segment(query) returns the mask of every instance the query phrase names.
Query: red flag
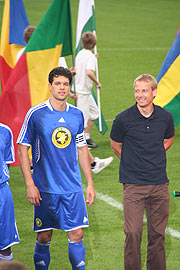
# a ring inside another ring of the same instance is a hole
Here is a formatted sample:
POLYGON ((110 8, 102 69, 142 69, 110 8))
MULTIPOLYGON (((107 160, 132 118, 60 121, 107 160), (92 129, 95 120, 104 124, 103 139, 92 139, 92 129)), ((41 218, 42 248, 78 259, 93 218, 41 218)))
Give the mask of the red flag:
POLYGON ((26 113, 30 107, 42 102, 48 99, 50 95, 48 87, 48 75, 51 70, 58 65, 59 56, 64 56, 72 53, 72 36, 71 17, 69 0, 54 0, 34 32, 23 54, 12 71, 5 86, 5 90, 0 97, 0 121, 8 125, 13 131, 15 147, 15 165, 18 165, 17 150, 17 145, 16 143, 19 132, 26 113))

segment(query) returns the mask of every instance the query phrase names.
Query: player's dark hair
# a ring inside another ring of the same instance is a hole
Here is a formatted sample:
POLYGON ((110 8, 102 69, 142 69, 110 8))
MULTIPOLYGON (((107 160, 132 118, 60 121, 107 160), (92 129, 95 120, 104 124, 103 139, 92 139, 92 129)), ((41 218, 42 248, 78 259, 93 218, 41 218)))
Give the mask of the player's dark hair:
POLYGON ((69 83, 71 84, 72 79, 72 75, 69 69, 61 67, 57 67, 55 68, 49 73, 49 77, 48 79, 50 84, 52 84, 53 83, 54 77, 63 76, 69 79, 69 83))

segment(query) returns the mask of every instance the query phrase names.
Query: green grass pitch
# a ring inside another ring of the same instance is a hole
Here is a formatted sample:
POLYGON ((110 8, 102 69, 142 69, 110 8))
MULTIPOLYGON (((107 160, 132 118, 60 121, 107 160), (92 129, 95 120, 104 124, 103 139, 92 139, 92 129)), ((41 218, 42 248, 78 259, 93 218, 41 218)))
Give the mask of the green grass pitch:
MULTIPOLYGON (((107 133, 103 136, 98 133, 94 126, 92 132, 92 138, 101 146, 97 149, 92 150, 93 155, 102 158, 113 156, 114 160, 109 167, 93 178, 97 194, 105 194, 110 197, 102 201, 102 196, 98 196, 94 204, 88 208, 90 227, 84 230, 84 242, 86 246, 86 269, 118 270, 123 268, 123 247, 124 243, 123 222, 123 213, 120 209, 107 203, 111 197, 122 205, 122 185, 118 183, 118 173, 119 159, 111 152, 109 134, 114 117, 120 112, 134 103, 132 81, 142 73, 149 73, 157 77, 164 59, 172 43, 179 26, 180 0, 153 0, 149 1, 141 0, 114 0, 108 1, 96 0, 96 28, 98 40, 97 45, 99 56, 99 74, 102 85, 101 96, 101 106, 109 128, 107 133)), ((15 245, 12 249, 15 259, 24 262, 30 270, 34 269, 33 262, 33 257, 36 234, 32 231, 33 217, 33 208, 26 199, 26 187, 19 167, 10 167, 11 180, 10 184, 14 200, 16 219, 21 241, 19 245, 15 245)), ((170 182, 169 188, 170 192, 170 213, 168 227, 176 231, 176 237, 166 233, 166 247, 167 269, 174 270, 179 269, 180 259, 179 253, 180 243, 177 232, 180 232, 180 199, 172 196, 173 190, 180 190, 180 126, 177 126, 173 145, 167 153, 167 169, 170 182)), ((68 246, 66 233, 59 231, 54 231, 51 246, 51 259, 50 270, 71 269, 67 253, 68 246)), ((24 0, 26 11, 31 25, 37 25, 50 4, 51 0, 24 0)), ((74 46, 75 42, 78 2, 77 0, 71 0, 74 46)), ((146 248, 147 244, 146 223, 144 223, 144 228, 142 244, 142 270, 146 270, 146 248)), ((4 1, 0 1, 0 27, 1 25, 4 1)), ((83 184, 87 183, 83 176, 83 184)), ((69 64, 71 59, 66 57, 69 64)))

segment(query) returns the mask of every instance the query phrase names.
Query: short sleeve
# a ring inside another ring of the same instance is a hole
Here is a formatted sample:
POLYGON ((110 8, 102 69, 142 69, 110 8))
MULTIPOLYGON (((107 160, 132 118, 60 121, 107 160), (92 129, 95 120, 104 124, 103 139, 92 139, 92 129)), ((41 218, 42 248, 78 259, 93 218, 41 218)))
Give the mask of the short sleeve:
POLYGON ((89 70, 87 69, 95 71, 96 61, 96 60, 95 56, 91 53, 90 57, 88 59, 86 66, 86 70, 89 70))
POLYGON ((174 123, 173 117, 172 117, 171 113, 168 112, 169 116, 169 119, 167 128, 165 132, 165 139, 168 139, 174 136, 175 132, 174 123))
POLYGON ((33 122, 33 120, 34 114, 31 114, 31 108, 26 115, 26 116, 23 123, 19 136, 17 142, 18 144, 22 144, 30 146, 32 143, 33 139, 35 135, 35 128, 33 122))
POLYGON ((7 129, 6 135, 7 133, 6 141, 6 145, 4 153, 5 161, 8 164, 13 163, 15 160, 14 152, 13 137, 12 131, 9 129, 7 129))
POLYGON ((87 144, 86 141, 84 131, 84 117, 82 112, 80 110, 80 117, 79 128, 78 133, 76 137, 76 143, 77 147, 81 147, 87 144))
POLYGON ((113 122, 112 128, 111 129, 110 138, 115 141, 118 142, 122 143, 124 139, 126 132, 126 122, 124 118, 123 117, 122 113, 121 113, 119 114, 118 114, 113 122))

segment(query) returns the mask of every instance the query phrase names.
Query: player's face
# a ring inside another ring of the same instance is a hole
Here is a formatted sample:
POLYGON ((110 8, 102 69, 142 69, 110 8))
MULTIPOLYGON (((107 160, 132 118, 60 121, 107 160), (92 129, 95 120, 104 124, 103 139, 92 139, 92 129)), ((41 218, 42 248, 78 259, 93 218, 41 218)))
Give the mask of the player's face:
POLYGON ((137 81, 134 86, 134 95, 138 106, 144 108, 150 105, 152 105, 154 97, 156 96, 156 90, 157 89, 153 90, 152 89, 150 82, 142 81, 137 81))
POLYGON ((69 79, 63 76, 57 76, 59 77, 54 77, 52 84, 49 84, 49 88, 51 93, 51 97, 57 100, 62 101, 66 100, 67 96, 69 95, 70 87, 69 79))

